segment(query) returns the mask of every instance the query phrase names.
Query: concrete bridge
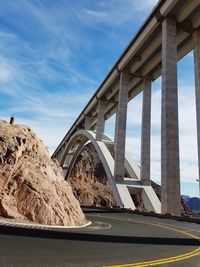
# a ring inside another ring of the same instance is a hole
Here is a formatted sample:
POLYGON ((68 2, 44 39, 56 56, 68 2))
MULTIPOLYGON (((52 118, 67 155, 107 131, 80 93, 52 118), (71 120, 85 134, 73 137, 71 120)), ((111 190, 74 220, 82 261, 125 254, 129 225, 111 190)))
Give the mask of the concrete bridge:
POLYGON ((180 186, 179 147, 177 82, 177 62, 193 49, 194 52, 197 127, 198 145, 198 153, 200 161, 200 0, 160 0, 157 5, 113 67, 65 136, 52 156, 57 159, 64 170, 67 178, 82 147, 89 141, 93 143, 102 162, 113 189, 117 205, 135 209, 131 196, 133 192, 141 195, 147 209, 159 212, 180 215, 181 211, 180 186), (161 145, 161 204, 152 188, 150 180, 150 136, 151 114, 151 83, 162 74, 162 94, 161 145), (127 106, 128 102, 132 99, 143 90, 141 149, 141 169, 131 161, 125 152, 127 106), (115 134, 114 140, 110 140, 104 133, 105 121, 116 113, 115 134))

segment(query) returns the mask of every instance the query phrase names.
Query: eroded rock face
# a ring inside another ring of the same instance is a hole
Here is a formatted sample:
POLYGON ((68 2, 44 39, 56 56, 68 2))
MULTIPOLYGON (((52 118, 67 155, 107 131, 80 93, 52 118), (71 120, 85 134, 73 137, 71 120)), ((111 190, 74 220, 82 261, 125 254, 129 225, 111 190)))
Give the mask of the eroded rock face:
POLYGON ((102 164, 94 147, 90 142, 83 148, 75 162, 68 181, 72 187, 74 194, 79 201, 81 205, 89 206, 94 205, 101 207, 112 206, 116 206, 111 187, 102 164))
POLYGON ((37 223, 53 225, 64 225, 68 226, 83 225, 86 221, 85 217, 81 210, 80 206, 73 194, 70 185, 64 180, 62 170, 56 160, 52 160, 47 150, 40 139, 39 140, 29 127, 21 125, 11 125, 4 121, 0 120, 0 217, 27 219, 37 223))

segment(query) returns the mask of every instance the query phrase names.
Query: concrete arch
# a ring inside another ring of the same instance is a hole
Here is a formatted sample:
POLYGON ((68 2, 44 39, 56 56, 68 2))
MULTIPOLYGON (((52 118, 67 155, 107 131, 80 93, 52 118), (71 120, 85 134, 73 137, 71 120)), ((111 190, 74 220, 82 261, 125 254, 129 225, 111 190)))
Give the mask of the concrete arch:
POLYGON ((66 180, 68 176, 69 176, 75 162, 81 150, 88 142, 92 143, 97 153, 106 173, 108 179, 112 187, 114 197, 116 202, 118 206, 128 208, 134 209, 136 208, 131 196, 131 194, 140 194, 147 210, 151 211, 160 212, 161 208, 160 202, 151 186, 146 186, 141 184, 139 177, 140 177, 140 170, 138 166, 132 161, 130 156, 126 152, 125 167, 128 177, 125 177, 123 183, 116 182, 114 176, 114 159, 111 151, 115 150, 114 149, 114 143, 109 137, 104 134, 103 135, 102 141, 97 141, 95 132, 87 130, 79 130, 72 136, 66 145, 62 154, 60 158, 59 162, 65 173, 66 180))
POLYGON ((110 181, 115 199, 116 202, 118 206, 124 206, 120 196, 113 178, 114 170, 114 162, 112 157, 111 154, 103 141, 96 141, 96 135, 93 131, 83 130, 79 130, 72 136, 67 145, 65 149, 61 158, 60 163, 61 167, 65 170, 65 174, 66 180, 69 175, 76 159, 84 145, 89 141, 93 144, 101 161, 107 176, 108 180, 110 181), (66 166, 66 162, 67 156, 71 156, 72 155, 71 159, 67 160, 68 165, 66 166))

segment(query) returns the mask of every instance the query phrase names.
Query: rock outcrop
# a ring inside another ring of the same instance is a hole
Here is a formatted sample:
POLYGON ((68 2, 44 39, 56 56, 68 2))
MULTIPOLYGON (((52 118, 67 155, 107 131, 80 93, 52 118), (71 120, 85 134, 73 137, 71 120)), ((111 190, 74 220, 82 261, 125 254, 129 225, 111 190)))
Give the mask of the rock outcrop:
POLYGON ((111 186, 108 180, 104 169, 102 164, 99 159, 98 155, 94 147, 91 143, 88 143, 81 151, 75 162, 68 181, 72 187, 74 194, 79 201, 81 205, 89 206, 94 205, 101 207, 112 206, 116 206, 112 191, 111 186))
MULTIPOLYGON (((112 206, 116 206, 116 204, 113 195, 111 186, 107 178, 105 171, 96 151, 94 147, 91 143, 88 143, 81 151, 75 162, 68 180, 73 190, 74 194, 79 201, 81 205, 89 206, 94 205, 101 207, 112 206)), ((131 196, 136 207, 136 210, 143 212, 147 212, 142 199, 141 194, 133 194, 131 196)), ((198 215, 189 208, 182 199, 181 203, 182 205, 182 215, 193 217, 198 217, 198 215)), ((153 188, 159 199, 160 199, 161 195, 161 189, 159 185, 152 181, 151 183, 153 188)), ((114 155, 114 151, 111 150, 112 155, 114 155)))
POLYGON ((39 140, 29 127, 21 125, 12 125, 0 119, 0 216, 8 218, 23 219, 27 219, 36 223, 52 225, 78 226, 84 224, 86 220, 78 202, 72 192, 70 185, 64 180, 62 170, 56 160, 51 159, 47 150, 40 139, 39 140))

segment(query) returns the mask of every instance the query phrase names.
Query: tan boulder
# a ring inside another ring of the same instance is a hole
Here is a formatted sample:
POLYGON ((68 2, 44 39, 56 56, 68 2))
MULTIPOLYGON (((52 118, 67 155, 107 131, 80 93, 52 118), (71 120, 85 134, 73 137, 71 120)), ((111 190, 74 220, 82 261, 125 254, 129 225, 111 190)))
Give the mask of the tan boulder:
POLYGON ((26 219, 37 223, 53 225, 78 226, 86 223, 85 217, 80 207, 79 203, 73 195, 70 185, 64 180, 62 170, 56 160, 52 160, 47 150, 43 144, 32 131, 28 126, 18 125, 12 125, 0 119, 0 215, 7 218, 26 219))

